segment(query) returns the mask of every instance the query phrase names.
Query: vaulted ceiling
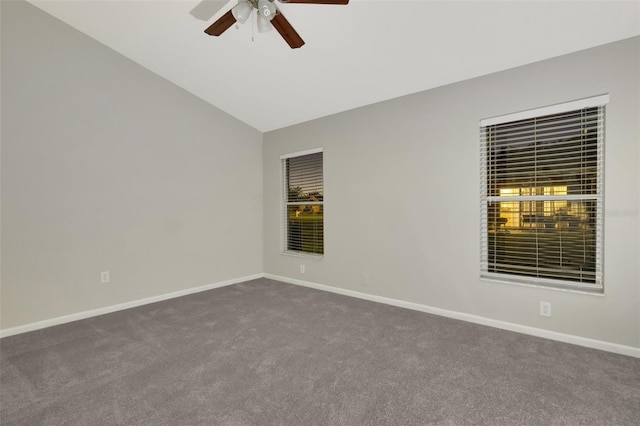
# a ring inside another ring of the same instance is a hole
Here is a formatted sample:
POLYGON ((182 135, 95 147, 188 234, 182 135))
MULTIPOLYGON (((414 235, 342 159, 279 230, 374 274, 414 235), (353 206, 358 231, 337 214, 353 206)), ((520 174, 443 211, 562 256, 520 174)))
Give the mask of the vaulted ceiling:
POLYGON ((203 32, 216 18, 236 4, 238 0, 224 1, 215 16, 205 21, 196 19, 190 12, 201 3, 196 0, 150 1, 58 0, 28 0, 33 4, 77 29, 242 121, 264 132, 362 106, 634 36, 640 35, 640 1, 404 1, 352 0, 348 6, 277 3, 280 9, 306 42, 300 49, 290 49, 277 32, 258 33, 254 19, 231 28, 218 37, 210 37, 203 32))

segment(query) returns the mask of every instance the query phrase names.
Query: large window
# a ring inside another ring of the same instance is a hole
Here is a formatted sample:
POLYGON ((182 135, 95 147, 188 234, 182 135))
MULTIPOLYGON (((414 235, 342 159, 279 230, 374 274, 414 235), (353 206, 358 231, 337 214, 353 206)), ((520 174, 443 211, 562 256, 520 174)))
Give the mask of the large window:
POLYGON ((481 273, 482 277, 543 285, 599 291, 603 289, 602 245, 603 225, 603 171, 604 105, 609 101, 607 95, 481 121, 481 273))
POLYGON ((322 148, 281 156, 283 171, 284 224, 283 252, 317 255, 322 255, 324 251, 324 227, 323 223, 324 205, 323 176, 323 153, 322 148))

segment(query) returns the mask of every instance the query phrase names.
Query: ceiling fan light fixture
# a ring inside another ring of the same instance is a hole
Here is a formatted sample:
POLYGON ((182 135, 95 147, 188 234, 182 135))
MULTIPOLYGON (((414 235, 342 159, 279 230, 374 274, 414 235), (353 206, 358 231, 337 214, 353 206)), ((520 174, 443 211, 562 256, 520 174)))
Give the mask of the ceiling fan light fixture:
POLYGON ((272 30, 273 28, 268 18, 266 18, 260 14, 258 14, 257 17, 257 28, 259 33, 264 33, 272 30))
POLYGON ((241 1, 232 9, 232 13, 236 20, 241 24, 245 22, 251 15, 253 7, 248 1, 241 1))
POLYGON ((258 16, 261 16, 270 21, 274 16, 276 12, 276 8, 272 0, 259 0, 257 5, 258 11, 258 16))

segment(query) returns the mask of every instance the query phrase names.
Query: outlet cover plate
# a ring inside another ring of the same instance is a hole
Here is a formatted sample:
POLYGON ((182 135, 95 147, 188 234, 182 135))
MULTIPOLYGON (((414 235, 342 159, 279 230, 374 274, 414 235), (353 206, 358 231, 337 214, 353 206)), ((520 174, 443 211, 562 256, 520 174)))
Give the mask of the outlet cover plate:
POLYGON ((551 303, 549 302, 540 301, 540 315, 546 317, 551 317, 551 303))

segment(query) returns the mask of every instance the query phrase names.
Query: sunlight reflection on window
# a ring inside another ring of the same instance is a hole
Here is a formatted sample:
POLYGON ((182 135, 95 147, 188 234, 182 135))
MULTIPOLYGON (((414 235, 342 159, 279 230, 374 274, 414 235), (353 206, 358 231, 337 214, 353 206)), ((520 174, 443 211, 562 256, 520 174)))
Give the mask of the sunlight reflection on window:
MULTIPOLYGON (((534 218, 557 216, 570 214, 574 216, 579 217, 584 215, 584 207, 579 203, 570 203, 564 200, 554 200, 536 201, 529 200, 525 201, 506 201, 500 202, 500 224, 506 228, 532 227, 539 226, 545 227, 545 223, 538 223, 534 218)), ((499 192, 501 197, 530 196, 542 196, 567 195, 568 190, 567 186, 550 186, 546 187, 516 188, 502 188, 499 192)))

